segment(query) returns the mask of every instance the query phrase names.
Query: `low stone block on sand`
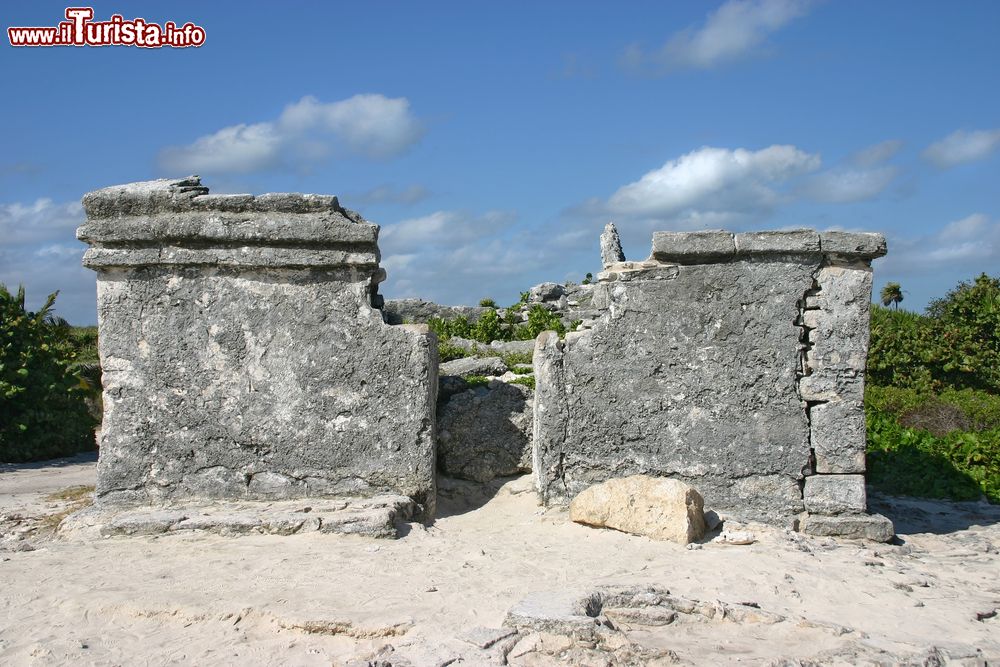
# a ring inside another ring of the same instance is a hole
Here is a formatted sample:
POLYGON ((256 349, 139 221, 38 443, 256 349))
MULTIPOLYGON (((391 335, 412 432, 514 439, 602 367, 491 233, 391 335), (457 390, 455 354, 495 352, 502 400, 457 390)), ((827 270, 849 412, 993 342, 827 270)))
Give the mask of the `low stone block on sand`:
POLYGON ((606 481, 590 487, 578 494, 570 503, 570 517, 572 521, 592 526, 609 528, 654 539, 687 544, 703 537, 705 530, 703 500, 699 492, 689 485, 674 479, 638 475, 606 481))

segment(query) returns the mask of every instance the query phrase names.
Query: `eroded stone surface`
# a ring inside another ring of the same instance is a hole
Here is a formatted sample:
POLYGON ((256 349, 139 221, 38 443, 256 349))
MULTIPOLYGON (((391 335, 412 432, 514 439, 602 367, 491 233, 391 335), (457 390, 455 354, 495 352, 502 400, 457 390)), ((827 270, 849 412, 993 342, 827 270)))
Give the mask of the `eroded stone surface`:
POLYGON ((597 527, 604 527, 661 540, 667 540, 685 544, 701 539, 706 530, 702 497, 694 488, 678 480, 637 475, 596 484, 578 494, 570 503, 569 512, 571 521, 597 527))
POLYGON ((800 524, 800 530, 804 533, 816 536, 835 536, 858 539, 864 539, 880 542, 889 542, 894 536, 894 529, 893 524, 887 517, 877 514, 848 514, 837 516, 828 516, 812 514, 803 517, 800 524))
POLYGON ((508 370, 506 365, 499 357, 466 357, 442 363, 439 367, 439 373, 443 376, 468 376, 472 375, 483 376, 500 376, 508 370))
POLYGON ((845 475, 814 475, 806 478, 804 488, 804 502, 806 510, 812 513, 835 515, 845 513, 863 513, 867 507, 866 493, 864 476, 859 474, 845 475))
POLYGON ((488 387, 479 386, 454 395, 438 410, 438 461, 441 470, 452 477, 481 482, 531 471, 531 440, 533 391, 524 385, 497 382, 488 387))
POLYGON ((376 308, 377 285, 386 275, 378 267, 377 226, 340 207, 335 197, 288 194, 204 199, 206 190, 195 178, 118 186, 89 194, 83 199, 89 218, 77 234, 92 245, 83 262, 98 271, 98 310, 105 407, 97 488, 98 503, 156 504, 187 498, 266 499, 395 493, 415 498, 429 517, 434 503, 434 410, 438 371, 435 340, 425 329, 387 326, 376 308))
POLYGON ((698 488, 710 508, 737 511, 749 518, 776 520, 793 517, 802 510, 798 481, 810 458, 809 426, 797 389, 801 328, 796 325, 799 303, 810 288, 821 258, 812 263, 738 260, 721 264, 662 265, 652 277, 601 283, 597 286, 608 313, 584 334, 568 334, 564 342, 544 333, 536 343, 535 473, 540 491, 547 502, 564 502, 587 486, 611 478, 644 473, 677 478, 698 488))
MULTIPOLYGON (((538 337, 534 359, 536 390, 533 465, 538 489, 547 503, 563 503, 591 484, 636 474, 670 477, 693 484, 703 495, 707 506, 743 518, 793 526, 804 507, 802 487, 805 477, 814 473, 864 473, 863 387, 871 290, 870 258, 884 252, 884 238, 877 234, 820 234, 810 229, 779 232, 655 232, 650 260, 607 264, 593 293, 593 306, 603 314, 582 332, 568 334, 563 342, 549 332, 538 337)), ((839 503, 832 502, 820 512, 865 511, 863 496, 839 503)))
POLYGON ((605 268, 614 263, 625 261, 625 256, 622 248, 619 234, 617 229, 613 222, 609 222, 605 227, 600 239, 600 246, 602 263, 605 268))
POLYGON ((60 536, 69 539, 91 539, 95 537, 157 535, 187 531, 201 531, 230 536, 257 534, 287 535, 318 531, 326 533, 351 534, 375 538, 396 538, 399 523, 415 519, 419 512, 418 506, 409 497, 385 494, 368 498, 311 499, 307 501, 186 503, 182 506, 121 508, 107 505, 96 505, 66 517, 59 528, 60 536))

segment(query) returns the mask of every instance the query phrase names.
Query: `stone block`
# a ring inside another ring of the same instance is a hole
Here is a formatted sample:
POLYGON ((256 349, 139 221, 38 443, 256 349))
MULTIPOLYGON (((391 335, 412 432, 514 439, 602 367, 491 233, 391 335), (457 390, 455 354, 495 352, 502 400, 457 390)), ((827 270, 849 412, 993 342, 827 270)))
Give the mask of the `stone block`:
POLYGON ((624 478, 614 479, 588 487, 573 499, 569 507, 570 519, 575 522, 597 527, 604 527, 655 539, 687 544, 702 538, 705 532, 704 508, 702 496, 691 486, 677 480, 637 475, 624 478))
POLYGON ((881 515, 856 514, 831 516, 809 514, 802 518, 800 524, 800 531, 806 534, 816 536, 833 536, 854 539, 862 539, 884 543, 891 541, 894 536, 894 528, 892 522, 887 518, 881 515))
POLYGON ((440 469, 451 477, 483 482, 499 477, 524 473, 531 471, 531 448, 533 391, 526 386, 500 382, 490 387, 478 387, 457 393, 438 409, 438 461, 440 469))
POLYGON ((742 256, 749 255, 775 253, 820 253, 820 235, 813 230, 800 229, 798 230, 748 232, 735 234, 735 244, 737 254, 742 256))
POLYGON ((810 422, 811 442, 815 456, 817 473, 865 473, 866 432, 864 407, 862 402, 849 400, 843 401, 838 400, 812 406, 809 411, 810 422))
POLYGON ((498 357, 465 357, 439 364, 439 373, 443 376, 468 376, 472 375, 485 376, 500 376, 508 370, 506 364, 498 357))
POLYGON ((839 255, 844 257, 859 258, 869 260, 883 256, 887 253, 887 246, 885 237, 878 233, 856 233, 836 231, 820 232, 820 240, 822 251, 827 254, 839 255))
POLYGON ((663 262, 675 262, 681 264, 693 264, 718 261, 734 257, 736 250, 734 235, 729 231, 707 231, 685 232, 658 231, 653 234, 651 258, 663 262))
POLYGON ((806 477, 803 498, 806 511, 812 514, 836 515, 847 513, 863 513, 867 507, 864 475, 856 474, 844 475, 814 475, 806 477))

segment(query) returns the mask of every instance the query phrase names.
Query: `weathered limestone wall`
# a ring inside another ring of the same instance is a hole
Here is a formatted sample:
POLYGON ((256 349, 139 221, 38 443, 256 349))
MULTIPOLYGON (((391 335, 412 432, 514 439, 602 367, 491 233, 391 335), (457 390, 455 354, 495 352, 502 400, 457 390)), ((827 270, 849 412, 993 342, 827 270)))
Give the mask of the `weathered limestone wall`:
POLYGON ((799 231, 732 234, 728 232, 654 233, 651 259, 643 262, 608 262, 594 291, 594 305, 607 311, 584 331, 568 334, 564 342, 549 332, 536 341, 533 467, 539 492, 547 503, 564 503, 591 484, 636 474, 674 477, 694 485, 705 496, 707 506, 750 519, 789 525, 805 510, 824 518, 812 521, 817 530, 844 533, 842 515, 863 515, 865 510, 863 380, 867 350, 872 258, 885 254, 884 237, 875 234, 799 231))
POLYGON ((87 221, 77 232, 90 246, 83 263, 98 272, 98 308, 105 409, 96 495, 102 504, 148 504, 194 497, 254 500, 397 493, 414 498, 429 517, 434 504, 434 419, 438 355, 433 335, 417 327, 393 327, 383 324, 376 287, 386 274, 379 268, 378 227, 340 206, 336 197, 298 194, 212 195, 195 178, 163 180, 106 188, 84 196, 87 221))

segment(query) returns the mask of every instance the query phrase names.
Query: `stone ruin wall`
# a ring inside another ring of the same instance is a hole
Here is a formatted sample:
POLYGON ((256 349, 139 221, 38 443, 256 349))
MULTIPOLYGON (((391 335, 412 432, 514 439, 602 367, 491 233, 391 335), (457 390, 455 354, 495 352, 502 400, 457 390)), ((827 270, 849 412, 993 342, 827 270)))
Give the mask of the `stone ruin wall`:
POLYGON ((432 516, 435 497, 434 409, 437 384, 437 353, 435 337, 418 327, 390 327, 382 321, 377 285, 386 276, 379 266, 378 227, 340 206, 335 197, 297 194, 210 195, 196 177, 117 186, 88 194, 84 199, 87 220, 77 235, 90 246, 83 263, 98 273, 98 311, 105 408, 97 483, 98 505, 154 504, 194 498, 257 500, 398 493, 422 503, 425 517, 432 516))
MULTIPOLYGON (((87 219, 77 236, 91 245, 83 262, 98 273, 98 303, 105 409, 97 492, 100 506, 154 505, 194 499, 261 500, 401 494, 420 503, 424 519, 434 514, 436 447, 438 372, 436 340, 423 326, 388 326, 395 315, 381 310, 378 228, 327 195, 213 195, 194 177, 109 187, 84 197, 87 219)), ((596 284, 563 289, 548 283, 532 290, 530 300, 568 316, 584 315, 582 328, 561 340, 551 331, 535 340, 533 426, 529 456, 540 496, 548 504, 565 502, 591 484, 633 474, 675 477, 695 486, 714 510, 814 532, 886 539, 887 519, 865 515, 863 382, 867 353, 872 259, 886 253, 880 234, 794 232, 656 232, 649 261, 626 263, 612 225, 601 239, 605 270, 596 284)), ((525 457, 479 438, 524 469, 525 457)))
MULTIPOLYGON (((866 516, 863 387, 868 344, 872 259, 886 253, 882 235, 799 230, 734 234, 727 232, 655 232, 650 260, 624 263, 620 250, 604 253, 605 263, 592 302, 606 313, 560 341, 554 334, 542 334, 536 343, 533 465, 537 487, 545 503, 564 503, 591 484, 635 474, 673 477, 689 483, 703 493, 707 506, 745 518, 798 526, 807 532, 885 537, 892 529, 885 518, 866 516)), ((618 239, 604 238, 603 249, 618 239)))

